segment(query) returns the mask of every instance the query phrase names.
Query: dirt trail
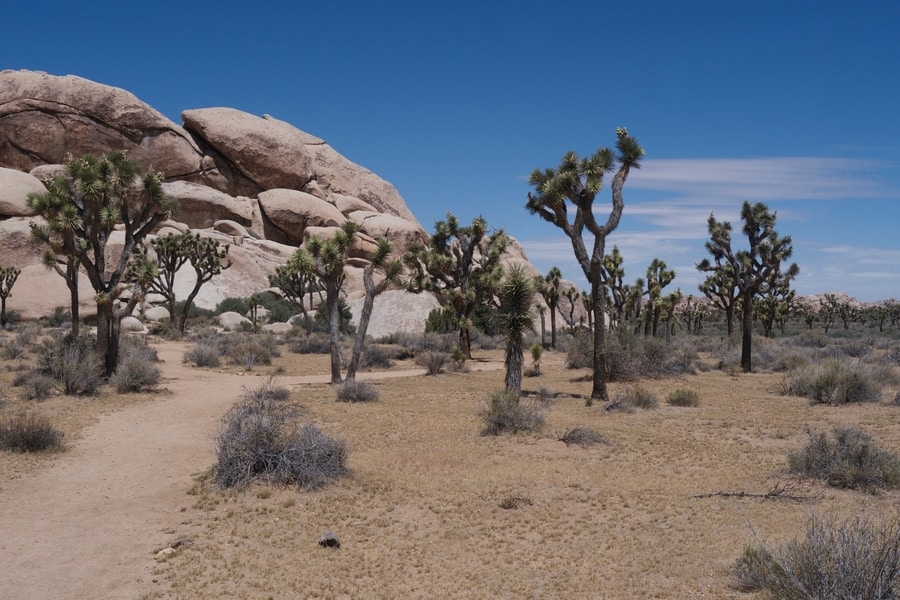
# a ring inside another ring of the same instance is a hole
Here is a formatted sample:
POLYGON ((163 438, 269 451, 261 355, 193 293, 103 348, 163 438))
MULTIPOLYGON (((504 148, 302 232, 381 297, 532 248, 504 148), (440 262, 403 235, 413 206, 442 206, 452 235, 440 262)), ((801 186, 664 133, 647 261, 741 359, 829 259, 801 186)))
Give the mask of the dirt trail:
MULTIPOLYGON (((11 600, 46 600, 94 598, 134 600, 153 590, 153 551, 172 542, 190 528, 182 511, 192 503, 186 492, 193 484, 192 476, 214 463, 214 440, 222 415, 240 396, 245 386, 253 386, 253 378, 194 369, 182 364, 183 345, 168 342, 157 345, 165 387, 171 392, 158 395, 154 399, 104 416, 49 465, 33 474, 0 484, 0 598, 11 600)), ((279 383, 290 386, 308 383, 327 383, 328 375, 305 377, 278 377, 279 383)), ((425 371, 417 370, 362 374, 359 378, 372 379, 419 375, 425 371)), ((477 367, 492 369, 502 366, 492 362, 477 367)))

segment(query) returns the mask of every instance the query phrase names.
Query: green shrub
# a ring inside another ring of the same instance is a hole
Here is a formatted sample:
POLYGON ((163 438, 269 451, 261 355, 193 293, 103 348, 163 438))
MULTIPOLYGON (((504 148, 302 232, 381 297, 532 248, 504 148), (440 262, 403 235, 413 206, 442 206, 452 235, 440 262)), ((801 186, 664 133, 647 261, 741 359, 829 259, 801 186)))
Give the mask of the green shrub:
POLYGON ((337 401, 354 403, 363 402, 372 402, 378 400, 380 394, 378 387, 373 384, 360 380, 350 380, 337 385, 335 389, 337 401))
POLYGON ((52 425, 47 417, 29 413, 3 418, 0 422, 0 448, 10 450, 22 452, 36 452, 46 450, 59 450, 62 446, 63 433, 52 425))
POLYGON ((832 487, 871 490, 882 488, 895 488, 900 486, 900 458, 894 453, 883 450, 876 445, 872 437, 856 427, 834 427, 832 438, 823 432, 809 431, 809 441, 802 451, 789 455, 789 471, 804 476, 822 480, 832 487))
POLYGON ((540 401, 527 398, 521 398, 504 390, 499 390, 492 393, 485 408, 481 412, 481 417, 484 423, 482 435, 499 435, 505 433, 530 432, 538 430, 543 426, 545 419, 543 412, 544 406, 540 401))
POLYGON ((218 303, 213 312, 216 316, 226 312, 235 312, 244 316, 250 309, 250 303, 247 299, 230 297, 224 299, 218 303))
POLYGON ((667 403, 673 406, 684 407, 695 407, 699 405, 699 394, 694 390, 687 388, 678 388, 669 393, 667 397, 667 403))
POLYGON ((217 441, 217 461, 214 471, 216 483, 223 488, 247 486, 254 478, 285 485, 296 485, 305 489, 317 488, 346 473, 347 449, 345 442, 329 437, 311 424, 298 425, 295 420, 296 411, 285 402, 286 395, 270 381, 255 391, 245 391, 243 399, 227 413, 217 441))
POLYGON ((772 550, 761 544, 749 545, 732 569, 737 589, 746 592, 765 592, 769 597, 789 600, 826 599, 881 600, 897 597, 900 591, 897 580, 900 573, 900 525, 896 517, 879 522, 863 518, 842 521, 814 516, 808 522, 805 537, 790 541, 772 550))

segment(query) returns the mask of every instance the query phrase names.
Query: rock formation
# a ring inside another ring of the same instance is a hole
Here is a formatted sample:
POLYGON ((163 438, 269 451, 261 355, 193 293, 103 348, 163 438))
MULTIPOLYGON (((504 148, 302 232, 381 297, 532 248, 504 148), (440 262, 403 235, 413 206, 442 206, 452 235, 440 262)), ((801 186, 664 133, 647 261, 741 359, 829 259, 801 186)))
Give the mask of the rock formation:
MULTIPOLYGON (((14 288, 13 297, 27 297, 27 303, 10 303, 27 319, 51 313, 54 307, 68 305, 68 292, 61 277, 40 265, 43 249, 30 243, 28 223, 32 214, 24 200, 29 193, 45 191, 42 181, 60 172, 67 155, 99 154, 115 149, 125 150, 145 167, 165 174, 164 192, 181 203, 173 222, 166 223, 160 232, 194 230, 233 245, 229 255, 235 265, 201 289, 198 306, 210 308, 227 296, 246 296, 268 287, 267 276, 311 235, 331 231, 349 218, 361 225, 361 234, 353 248, 360 259, 380 235, 389 235, 398 254, 415 241, 427 242, 428 236, 395 188, 372 172, 348 160, 322 140, 270 115, 256 116, 229 108, 203 108, 183 111, 181 127, 127 91, 74 76, 57 76, 31 71, 1 71, 0 76, 0 265, 22 267, 28 273, 14 288)), ((347 293, 352 299, 362 294, 359 267, 349 268, 347 293)), ((406 302, 431 306, 433 299, 412 298, 406 302)), ((81 294, 87 312, 93 293, 81 294)), ((186 273, 179 285, 186 290, 192 283, 186 273)))

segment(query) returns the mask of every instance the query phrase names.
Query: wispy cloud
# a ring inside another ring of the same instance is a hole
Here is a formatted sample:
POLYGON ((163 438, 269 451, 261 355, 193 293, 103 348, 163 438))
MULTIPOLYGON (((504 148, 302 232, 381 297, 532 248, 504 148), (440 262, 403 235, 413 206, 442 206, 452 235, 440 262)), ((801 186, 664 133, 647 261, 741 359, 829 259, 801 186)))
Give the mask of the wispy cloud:
POLYGON ((890 166, 881 161, 857 159, 801 157, 770 157, 735 159, 722 158, 700 159, 663 159, 647 160, 641 170, 633 172, 628 181, 629 188, 667 192, 697 202, 720 202, 724 199, 730 200, 770 201, 854 198, 884 198, 897 195, 883 184, 877 173, 890 166))
MULTIPOLYGON (((623 254, 627 280, 643 276, 648 264, 655 258, 663 259, 678 273, 674 284, 687 293, 696 293, 696 286, 705 276, 695 270, 696 263, 707 255, 704 244, 708 238, 707 220, 712 212, 720 220, 730 221, 740 231, 740 207, 743 201, 763 202, 778 211, 779 231, 791 234, 798 241, 809 226, 811 233, 825 221, 834 222, 846 207, 835 200, 860 199, 900 199, 900 190, 888 183, 887 164, 881 161, 831 158, 773 158, 744 159, 669 159, 647 160, 640 171, 632 171, 626 187, 626 207, 620 227, 607 239, 607 252, 616 244, 623 254)), ((797 281, 798 292, 805 294, 844 290, 862 298, 874 299, 900 295, 895 289, 900 261, 900 250, 872 248, 847 237, 838 244, 824 245, 807 243, 795 250, 802 272, 797 281)), ((533 263, 544 271, 555 265, 563 269, 565 276, 586 287, 586 282, 574 258, 569 240, 559 231, 559 237, 536 239, 519 239, 533 263)), ((608 203, 597 203, 596 213, 601 221, 605 219, 609 208, 608 203)))

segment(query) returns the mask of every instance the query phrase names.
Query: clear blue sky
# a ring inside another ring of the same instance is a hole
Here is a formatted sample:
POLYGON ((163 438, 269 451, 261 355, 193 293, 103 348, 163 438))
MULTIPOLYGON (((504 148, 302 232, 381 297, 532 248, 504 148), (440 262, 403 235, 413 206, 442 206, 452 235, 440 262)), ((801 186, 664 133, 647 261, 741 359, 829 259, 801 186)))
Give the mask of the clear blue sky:
MULTIPOLYGON (((739 210, 743 200, 761 201, 777 212, 779 233, 794 237, 794 258, 802 270, 795 286, 801 294, 843 291, 866 302, 900 295, 900 3, 891 1, 619 2, 521 0, 517 1, 249 2, 17 2, 3 8, 4 31, 0 68, 41 70, 55 75, 73 74, 130 91, 180 124, 181 110, 221 105, 276 117, 323 138, 339 152, 393 183, 427 230, 450 209, 464 222, 479 214, 521 241, 531 259, 543 273, 555 265, 580 286, 587 286, 563 233, 524 210, 528 175, 534 168, 555 167, 566 150, 587 154, 614 143, 616 126, 627 126, 648 152, 643 169, 628 178, 623 221, 607 242, 623 251, 628 281, 643 275, 652 258, 660 258, 677 271, 674 286, 693 294, 702 277, 693 266, 705 256, 706 221, 711 211, 740 231, 739 210)), ((609 212, 609 189, 596 202, 601 219, 609 212)))

